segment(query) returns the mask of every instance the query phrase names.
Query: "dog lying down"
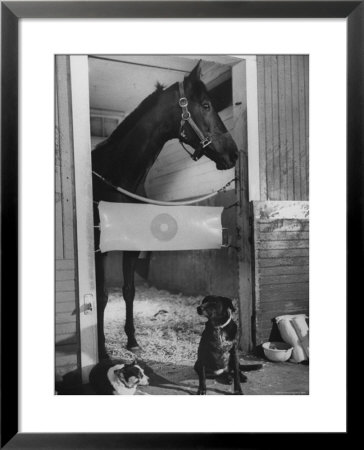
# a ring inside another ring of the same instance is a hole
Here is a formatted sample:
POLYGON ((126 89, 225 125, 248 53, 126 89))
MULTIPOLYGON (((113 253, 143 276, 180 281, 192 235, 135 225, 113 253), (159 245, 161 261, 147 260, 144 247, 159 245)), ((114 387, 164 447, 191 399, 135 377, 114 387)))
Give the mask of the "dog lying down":
POLYGON ((149 385, 149 378, 145 375, 143 370, 135 361, 130 364, 116 364, 115 362, 107 360, 108 361, 102 361, 94 366, 91 371, 89 377, 90 384, 98 395, 134 395, 138 385, 149 385))
POLYGON ((201 337, 200 343, 198 349, 198 356, 194 368, 198 375, 199 381, 198 395, 206 395, 206 376, 212 375, 214 376, 225 374, 228 382, 230 383, 234 382, 234 395, 243 395, 242 389, 240 383, 247 381, 247 377, 240 371, 248 371, 261 369, 263 364, 240 365, 237 348, 237 325, 232 318, 232 313, 235 309, 231 299, 225 297, 215 296, 208 296, 203 299, 202 303, 197 309, 198 314, 204 316, 208 319, 201 337))

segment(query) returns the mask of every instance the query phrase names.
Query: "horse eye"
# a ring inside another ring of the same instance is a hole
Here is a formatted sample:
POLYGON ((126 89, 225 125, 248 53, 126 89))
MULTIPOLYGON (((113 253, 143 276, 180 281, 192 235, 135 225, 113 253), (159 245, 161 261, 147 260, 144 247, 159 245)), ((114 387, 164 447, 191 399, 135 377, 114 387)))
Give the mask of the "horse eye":
POLYGON ((210 104, 209 103, 205 103, 202 105, 204 110, 209 111, 210 109, 210 104))

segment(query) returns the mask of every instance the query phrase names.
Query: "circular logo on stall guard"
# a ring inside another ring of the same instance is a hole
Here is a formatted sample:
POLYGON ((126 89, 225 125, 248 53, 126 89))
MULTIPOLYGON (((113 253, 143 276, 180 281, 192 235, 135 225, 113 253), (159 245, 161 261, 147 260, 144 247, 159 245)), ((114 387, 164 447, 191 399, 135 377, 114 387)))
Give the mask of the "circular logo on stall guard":
POLYGON ((177 221, 169 214, 164 213, 158 215, 152 220, 151 225, 151 231, 154 237, 161 241, 168 241, 174 238, 177 233, 178 229, 177 221))

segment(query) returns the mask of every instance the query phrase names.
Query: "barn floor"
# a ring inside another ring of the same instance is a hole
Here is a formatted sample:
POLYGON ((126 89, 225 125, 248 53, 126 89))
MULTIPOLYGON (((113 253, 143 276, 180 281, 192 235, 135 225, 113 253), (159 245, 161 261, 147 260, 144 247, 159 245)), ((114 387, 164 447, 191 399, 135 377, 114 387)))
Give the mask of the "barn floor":
MULTIPOLYGON (((196 308, 200 303, 203 297, 192 297, 179 294, 174 294, 143 285, 138 285, 134 306, 135 325, 137 339, 143 350, 140 355, 138 361, 145 369, 150 378, 150 385, 138 388, 139 394, 160 395, 191 395, 196 393, 198 383, 197 376, 193 369, 196 358, 198 344, 204 325, 204 320, 196 312, 196 308)), ((309 393, 309 369, 308 365, 290 363, 273 363, 266 360, 249 355, 244 355, 244 363, 262 362, 263 366, 262 370, 246 373, 249 381, 242 385, 245 394, 252 395, 302 395, 309 393)), ((105 313, 105 328, 108 352, 112 359, 133 360, 133 354, 125 349, 126 339, 124 331, 125 309, 125 303, 119 291, 115 291, 110 294, 108 304, 105 313)), ((208 394, 214 395, 228 395, 232 393, 232 386, 224 384, 218 380, 207 380, 208 394)))

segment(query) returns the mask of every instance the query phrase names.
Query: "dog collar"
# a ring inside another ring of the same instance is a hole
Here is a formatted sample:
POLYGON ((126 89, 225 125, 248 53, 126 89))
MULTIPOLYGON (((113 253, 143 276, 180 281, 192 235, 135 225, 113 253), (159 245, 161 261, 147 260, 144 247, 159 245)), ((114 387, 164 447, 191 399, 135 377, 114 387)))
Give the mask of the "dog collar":
POLYGON ((221 329, 225 328, 231 321, 232 319, 232 317, 230 313, 229 319, 222 325, 217 326, 216 328, 221 329))

